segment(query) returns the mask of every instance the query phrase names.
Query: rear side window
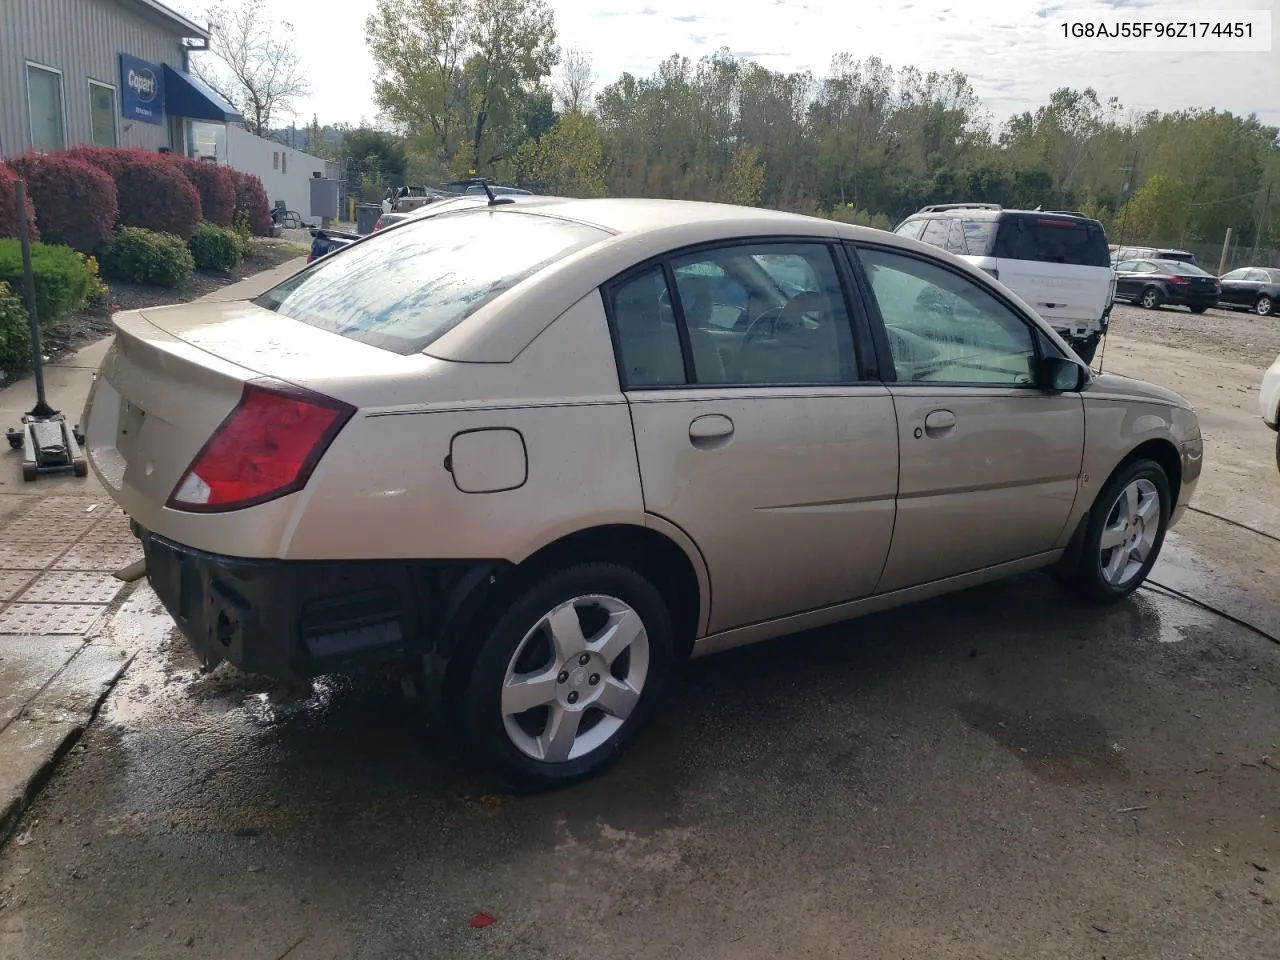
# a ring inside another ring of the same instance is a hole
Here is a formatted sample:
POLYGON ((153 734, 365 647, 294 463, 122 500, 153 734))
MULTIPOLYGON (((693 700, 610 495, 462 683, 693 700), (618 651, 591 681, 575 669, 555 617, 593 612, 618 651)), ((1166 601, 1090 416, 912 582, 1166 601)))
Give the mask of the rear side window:
POLYGON ((963 232, 966 252, 973 256, 992 256, 997 232, 997 222, 993 220, 965 220, 961 222, 963 232))
POLYGON ((417 353, 495 297, 558 260, 610 236, 600 228, 552 217, 484 207, 442 214, 381 231, 345 250, 341 256, 322 259, 258 297, 255 304, 315 327, 403 355, 417 353))
POLYGON ((1097 223, 1081 219, 1029 214, 1007 214, 999 220, 993 255, 999 258, 1096 267, 1109 267, 1111 262, 1109 249, 1104 232, 1097 223))
POLYGON ((920 239, 924 242, 940 247, 944 247, 950 231, 951 221, 947 219, 934 219, 928 221, 920 239))

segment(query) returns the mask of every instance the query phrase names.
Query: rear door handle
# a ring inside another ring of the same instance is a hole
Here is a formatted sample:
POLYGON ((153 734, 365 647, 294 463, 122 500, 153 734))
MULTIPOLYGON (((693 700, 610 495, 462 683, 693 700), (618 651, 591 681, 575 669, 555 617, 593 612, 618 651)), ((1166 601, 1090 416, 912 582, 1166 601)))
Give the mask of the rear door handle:
POLYGON ((689 435, 691 443, 695 446, 704 448, 717 446, 726 441, 731 437, 734 431, 734 425, 731 419, 726 416, 717 414, 710 414, 695 418, 689 425, 689 435))
POLYGON ((931 411, 925 418, 925 432, 929 437, 938 438, 948 436, 954 432, 957 420, 953 412, 943 409, 931 411))

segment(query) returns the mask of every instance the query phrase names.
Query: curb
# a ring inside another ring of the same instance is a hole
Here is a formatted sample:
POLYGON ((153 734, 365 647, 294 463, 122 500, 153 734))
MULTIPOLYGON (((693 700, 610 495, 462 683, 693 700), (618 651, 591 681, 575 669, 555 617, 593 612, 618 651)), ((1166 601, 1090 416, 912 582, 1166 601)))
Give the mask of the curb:
POLYGON ((25 708, 24 713, 0 733, 0 755, 25 759, 28 763, 0 770, 0 847, 7 842, 22 817, 51 778, 59 763, 76 744, 96 715, 104 701, 137 655, 133 654, 112 664, 105 676, 87 680, 82 689, 65 691, 59 682, 66 674, 75 672, 75 667, 96 659, 88 642, 64 667, 45 689, 25 708), (78 703, 71 717, 58 702, 69 693, 88 698, 78 703), (59 716, 51 722, 41 719, 29 720, 26 715, 47 712, 59 716))

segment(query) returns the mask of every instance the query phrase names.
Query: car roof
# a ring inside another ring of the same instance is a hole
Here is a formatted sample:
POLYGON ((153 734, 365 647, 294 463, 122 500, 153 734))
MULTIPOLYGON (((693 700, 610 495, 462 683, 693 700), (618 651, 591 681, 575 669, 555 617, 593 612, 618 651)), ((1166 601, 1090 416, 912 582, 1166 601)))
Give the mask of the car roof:
MULTIPOLYGON (((538 273, 537 282, 521 283, 494 298, 431 344, 425 352, 437 358, 467 362, 510 362, 552 321, 585 297, 598 296, 597 289, 613 278, 653 258, 667 256, 683 248, 751 238, 812 238, 816 241, 854 240, 898 248, 934 259, 947 259, 955 269, 972 276, 981 284, 991 284, 989 277, 976 267, 929 244, 882 230, 793 213, 710 202, 627 198, 589 199, 528 196, 488 208, 503 215, 539 215, 556 217, 599 228, 609 236, 551 264, 538 273)), ((1035 310, 1014 296, 1020 306, 1033 315, 1035 310)), ((487 202, 479 197, 475 207, 485 207, 487 202)))
POLYGON ((1005 215, 1048 217, 1076 220, 1087 223, 1100 223, 1097 219, 1075 211, 1045 210, 1030 210, 1014 208, 1004 208, 994 204, 942 204, 926 206, 905 219, 928 218, 953 218, 959 215, 976 220, 998 220, 1005 215))

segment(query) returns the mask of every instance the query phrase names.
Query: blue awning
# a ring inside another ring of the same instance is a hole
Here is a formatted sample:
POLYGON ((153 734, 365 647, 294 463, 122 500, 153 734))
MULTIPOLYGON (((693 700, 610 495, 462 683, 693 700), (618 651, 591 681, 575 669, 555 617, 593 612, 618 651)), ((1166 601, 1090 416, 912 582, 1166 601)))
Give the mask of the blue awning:
POLYGON ((185 72, 164 65, 165 80, 164 85, 165 111, 168 115, 197 120, 242 123, 244 119, 235 108, 199 79, 185 72))

